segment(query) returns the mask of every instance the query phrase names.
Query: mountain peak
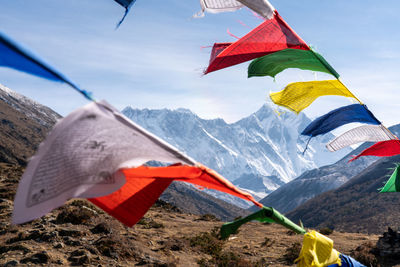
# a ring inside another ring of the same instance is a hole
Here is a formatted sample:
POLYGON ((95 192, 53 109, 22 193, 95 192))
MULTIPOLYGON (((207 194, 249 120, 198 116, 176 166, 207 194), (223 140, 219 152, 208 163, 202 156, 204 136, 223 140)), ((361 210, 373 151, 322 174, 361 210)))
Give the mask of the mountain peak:
POLYGON ((333 154, 326 150, 325 145, 317 141, 310 144, 308 152, 304 155, 298 152, 299 147, 304 147, 304 142, 299 137, 299 129, 305 124, 305 120, 310 120, 304 115, 298 116, 288 111, 279 114, 278 107, 271 103, 266 103, 257 111, 251 115, 235 123, 227 124, 221 119, 208 120, 199 118, 196 114, 187 109, 167 110, 142 110, 124 109, 123 113, 141 126, 167 141, 201 163, 217 171, 231 181, 245 176, 254 182, 254 186, 250 184, 245 184, 249 190, 261 198, 266 196, 266 193, 295 178, 302 173, 307 170, 331 163, 342 157, 344 153, 337 153, 333 154), (261 188, 255 189, 260 184, 261 188))

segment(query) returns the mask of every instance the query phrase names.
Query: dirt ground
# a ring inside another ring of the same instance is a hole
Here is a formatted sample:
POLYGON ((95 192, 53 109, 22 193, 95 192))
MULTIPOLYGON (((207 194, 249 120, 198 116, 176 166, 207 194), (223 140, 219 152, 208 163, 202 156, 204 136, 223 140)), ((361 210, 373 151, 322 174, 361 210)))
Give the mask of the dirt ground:
MULTIPOLYGON (((242 226, 237 233, 225 241, 218 239, 218 229, 223 223, 211 215, 202 216, 184 213, 165 202, 160 202, 151 208, 142 220, 132 228, 127 228, 85 200, 74 200, 41 218, 22 225, 10 225, 13 203, 13 198, 18 181, 23 169, 20 167, 4 163, 0 167, 0 266, 54 266, 58 265, 77 266, 197 266, 292 266, 301 246, 302 236, 294 234, 281 226, 274 224, 269 225, 253 222, 242 226)), ((376 244, 379 235, 334 232, 328 236, 334 241, 334 247, 340 252, 351 255, 362 245, 367 243, 376 244)))

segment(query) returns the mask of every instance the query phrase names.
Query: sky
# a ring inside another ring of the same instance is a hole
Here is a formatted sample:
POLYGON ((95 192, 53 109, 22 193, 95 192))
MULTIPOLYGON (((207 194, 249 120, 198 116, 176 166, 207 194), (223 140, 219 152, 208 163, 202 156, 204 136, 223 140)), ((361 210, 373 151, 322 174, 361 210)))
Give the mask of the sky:
MULTIPOLYGON (((187 108, 205 119, 222 118, 229 122, 234 122, 255 112, 268 100, 268 93, 279 91, 290 82, 327 79, 332 79, 330 75, 292 69, 279 74, 275 80, 269 77, 247 78, 248 62, 205 75, 201 73, 208 64, 211 45, 216 42, 232 42, 236 39, 227 34, 227 30, 237 36, 243 36, 262 22, 247 9, 227 13, 213 14, 206 13, 203 18, 192 18, 201 9, 198 0, 138 0, 118 30, 114 29, 124 13, 124 9, 112 0, 34 0, 0 0, 0 31, 36 56, 52 66, 82 88, 91 92, 96 99, 104 99, 119 109, 129 106, 135 108, 168 109, 187 108)), ((309 0, 270 0, 272 4, 297 34, 323 56, 339 73, 344 84, 387 126, 400 123, 397 109, 400 102, 400 51, 399 16, 400 2, 395 0, 375 1, 367 0, 337 1, 309 0)), ((6 68, 0 68, 0 83, 49 107, 64 116, 88 101, 67 85, 46 80, 6 68)), ((305 111, 311 119, 322 115, 333 109, 351 103, 348 99, 330 96, 320 98, 305 111)))

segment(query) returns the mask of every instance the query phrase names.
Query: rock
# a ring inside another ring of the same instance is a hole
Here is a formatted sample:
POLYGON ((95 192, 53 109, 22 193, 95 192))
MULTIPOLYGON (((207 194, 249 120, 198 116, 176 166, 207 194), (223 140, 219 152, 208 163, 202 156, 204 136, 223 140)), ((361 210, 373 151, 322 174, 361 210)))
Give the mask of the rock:
POLYGON ((75 225, 84 224, 88 224, 91 220, 93 217, 97 215, 95 211, 93 211, 90 209, 84 209, 80 207, 68 206, 66 206, 62 208, 62 210, 57 216, 55 223, 59 224, 70 223, 71 223, 75 225))
POLYGON ((16 266, 20 263, 19 262, 15 260, 12 260, 4 264, 4 267, 7 267, 16 266))
POLYGON ((63 240, 66 245, 73 246, 80 246, 81 244, 81 243, 79 240, 75 240, 68 236, 64 236, 63 239, 63 240))
POLYGON ((105 223, 103 222, 98 224, 93 228, 89 230, 94 234, 108 234, 112 233, 111 227, 105 223))
POLYGON ((0 249, 0 254, 7 253, 5 252, 12 251, 21 251, 25 254, 31 251, 30 249, 25 246, 21 244, 15 244, 17 245, 5 246, 1 246, 0 249))
POLYGON ((64 229, 59 229, 58 232, 59 236, 63 236, 78 237, 84 235, 81 231, 76 230, 64 229))
POLYGON ((400 233, 399 231, 395 231, 389 227, 388 226, 388 231, 384 233, 382 237, 380 237, 378 241, 376 246, 380 256, 387 258, 396 259, 400 259, 400 233))
POLYGON ((55 243, 53 247, 57 249, 63 248, 66 246, 62 243, 56 243, 56 245, 55 243))
POLYGON ((27 263, 40 264, 44 264, 48 262, 50 258, 46 251, 43 251, 39 253, 36 253, 32 255, 21 260, 21 263, 27 263))
POLYGON ((119 257, 117 250, 118 251, 117 243, 115 241, 108 238, 99 238, 94 244, 100 253, 105 256, 116 259, 120 258, 119 257))
POLYGON ((90 263, 90 254, 87 252, 83 250, 76 250, 72 252, 71 252, 70 256, 68 259, 72 264, 77 265, 87 264, 90 263))

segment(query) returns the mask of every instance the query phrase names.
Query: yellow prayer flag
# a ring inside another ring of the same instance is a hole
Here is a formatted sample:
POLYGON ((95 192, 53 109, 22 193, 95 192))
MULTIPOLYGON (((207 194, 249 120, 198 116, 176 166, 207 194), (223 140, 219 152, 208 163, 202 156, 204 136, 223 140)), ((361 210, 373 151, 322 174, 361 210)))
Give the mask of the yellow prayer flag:
POLYGON ((324 80, 326 81, 321 81, 301 82, 291 83, 285 87, 282 91, 270 94, 270 97, 273 102, 278 105, 284 106, 297 113, 297 114, 301 111, 307 107, 320 96, 331 95, 335 95, 356 98, 354 99, 358 100, 339 80, 324 80))
POLYGON ((329 238, 315 231, 312 231, 304 234, 303 245, 299 256, 296 260, 298 267, 320 267, 327 266, 333 264, 337 264, 341 265, 341 261, 339 257, 340 253, 333 248, 333 241, 329 238))

